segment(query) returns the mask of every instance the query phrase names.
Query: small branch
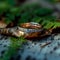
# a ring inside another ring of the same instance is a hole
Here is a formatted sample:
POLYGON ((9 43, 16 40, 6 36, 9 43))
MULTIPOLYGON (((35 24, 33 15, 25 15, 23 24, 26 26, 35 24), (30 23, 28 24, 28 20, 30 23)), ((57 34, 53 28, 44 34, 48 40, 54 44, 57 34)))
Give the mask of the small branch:
POLYGON ((51 42, 52 41, 47 42, 41 45, 42 49, 43 48, 48 45, 52 43, 51 42))

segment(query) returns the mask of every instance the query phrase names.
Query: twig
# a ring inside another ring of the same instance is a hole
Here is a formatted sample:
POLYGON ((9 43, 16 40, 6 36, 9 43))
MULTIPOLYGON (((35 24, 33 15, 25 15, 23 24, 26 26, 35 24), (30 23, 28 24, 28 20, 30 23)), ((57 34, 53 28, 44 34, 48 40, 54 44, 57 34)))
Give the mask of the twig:
POLYGON ((47 42, 41 45, 42 49, 43 48, 48 45, 52 43, 51 42, 52 41, 47 42))

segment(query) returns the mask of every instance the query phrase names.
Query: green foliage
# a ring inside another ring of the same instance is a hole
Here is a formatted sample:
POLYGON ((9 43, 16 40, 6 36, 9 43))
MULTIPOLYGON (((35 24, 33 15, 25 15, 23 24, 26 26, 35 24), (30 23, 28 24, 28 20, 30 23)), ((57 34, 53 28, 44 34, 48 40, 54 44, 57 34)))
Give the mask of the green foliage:
POLYGON ((48 8, 42 8, 41 6, 35 5, 25 5, 24 7, 24 5, 20 7, 10 7, 13 8, 9 10, 6 14, 7 18, 6 16, 5 22, 8 24, 14 20, 15 20, 15 17, 19 17, 17 25, 20 25, 20 23, 31 22, 31 21, 39 23, 44 26, 43 27, 43 28, 48 29, 52 27, 53 25, 54 27, 54 28, 60 25, 59 24, 57 21, 55 24, 56 18, 52 16, 51 17, 51 13, 54 11, 48 8))
POLYGON ((1 15, 9 9, 10 5, 8 3, 4 2, 0 2, 0 15, 1 15))
POLYGON ((41 8, 34 10, 34 12, 33 13, 39 16, 42 16, 52 13, 52 10, 48 8, 41 8))
POLYGON ((60 0, 44 0, 49 2, 52 3, 56 3, 60 0))
POLYGON ((0 2, 6 2, 11 5, 15 5, 16 4, 15 0, 0 0, 0 2))
POLYGON ((27 42, 26 41, 23 37, 17 38, 11 37, 11 43, 8 48, 8 49, 5 53, 2 59, 1 57, 0 60, 10 60, 10 58, 16 54, 17 54, 19 48, 24 48, 22 47, 23 43, 27 42))
MULTIPOLYGON (((36 19, 42 17, 46 16, 52 13, 54 11, 48 8, 43 8, 37 5, 29 5, 25 6, 27 5, 20 7, 20 18, 18 22, 18 24, 26 22, 30 22, 36 18, 36 19)), ((35 19, 35 21, 36 21, 36 20, 35 19)))
POLYGON ((36 17, 32 19, 32 22, 37 22, 38 23, 43 19, 40 17, 36 17))
MULTIPOLYGON (((15 20, 16 17, 19 17, 18 20, 17 26, 18 25, 21 23, 28 22, 33 21, 31 20, 37 17, 46 16, 47 16, 47 15, 52 13, 54 11, 48 8, 43 8, 37 4, 25 5, 17 7, 16 7, 13 5, 8 3, 8 0, 5 0, 5 2, 2 2, 0 5, 0 14, 1 16, 4 12, 5 14, 5 22, 8 24, 14 20, 15 20)), ((9 0, 9 1, 10 1, 11 0, 9 0)))
MULTIPOLYGON (((43 28, 47 29, 51 28, 55 28, 60 27, 60 23, 55 20, 57 20, 56 17, 51 16, 47 16, 47 17, 40 18, 38 19, 38 23, 40 23, 43 27, 43 28)), ((36 19, 36 21, 37 21, 37 20, 36 19)))

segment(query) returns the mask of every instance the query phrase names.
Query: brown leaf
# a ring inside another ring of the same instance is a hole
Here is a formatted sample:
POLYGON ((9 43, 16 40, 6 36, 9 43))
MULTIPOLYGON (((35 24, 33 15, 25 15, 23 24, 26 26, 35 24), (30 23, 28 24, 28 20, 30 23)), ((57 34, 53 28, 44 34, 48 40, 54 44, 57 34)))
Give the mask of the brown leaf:
POLYGON ((0 23, 0 28, 4 28, 8 25, 3 21, 1 20, 0 23))

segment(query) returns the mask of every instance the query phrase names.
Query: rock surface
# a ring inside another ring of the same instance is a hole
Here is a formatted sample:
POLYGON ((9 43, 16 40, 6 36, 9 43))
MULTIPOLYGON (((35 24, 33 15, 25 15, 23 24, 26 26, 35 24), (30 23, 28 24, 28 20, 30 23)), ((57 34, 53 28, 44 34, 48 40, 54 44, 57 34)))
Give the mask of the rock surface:
MULTIPOLYGON (((25 43, 21 49, 20 48, 15 58, 19 60, 60 60, 60 34, 53 36, 43 39, 44 40, 32 41, 28 40, 26 44, 25 43), (51 43, 43 47, 40 46, 42 46, 46 43, 49 43, 47 42, 51 42, 51 43)), ((0 35, 0 48, 1 46, 0 53, 0 57, 3 56, 4 52, 7 50, 10 43, 10 41, 8 37, 6 40, 6 37, 2 38, 4 37, 0 35)))

